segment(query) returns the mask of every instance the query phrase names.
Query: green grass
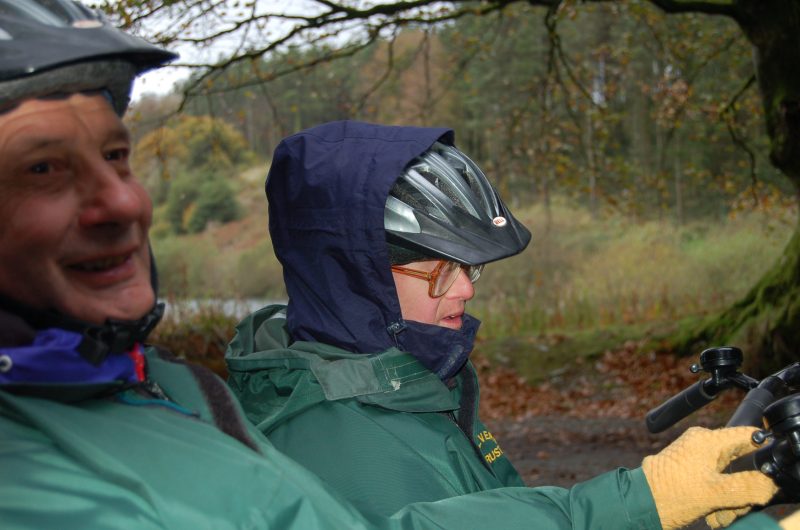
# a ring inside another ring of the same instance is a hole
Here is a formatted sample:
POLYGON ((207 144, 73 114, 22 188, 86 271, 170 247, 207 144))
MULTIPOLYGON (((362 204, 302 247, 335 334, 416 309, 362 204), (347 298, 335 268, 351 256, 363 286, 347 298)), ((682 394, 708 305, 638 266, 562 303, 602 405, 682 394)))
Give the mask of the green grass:
POLYGON ((646 337, 654 335, 653 324, 637 324, 608 326, 600 328, 564 330, 547 334, 520 334, 498 337, 480 338, 477 342, 474 352, 488 358, 494 364, 512 367, 529 382, 535 383, 547 380, 575 371, 581 371, 590 366, 593 360, 607 350, 617 348, 633 337, 646 337))
POLYGON ((484 321, 483 337, 490 338, 522 334, 559 332, 680 319, 687 316, 704 314, 721 308, 739 298, 779 256, 791 232, 791 224, 778 224, 779 228, 766 229, 760 214, 746 215, 719 225, 696 223, 681 227, 659 222, 636 223, 622 218, 593 219, 581 210, 559 206, 550 213, 553 220, 547 230, 544 212, 535 207, 521 215, 534 234, 534 241, 521 255, 489 265, 476 288, 476 296, 469 309, 484 321))
POLYGON ((548 226, 546 213, 540 207, 521 212, 520 216, 533 233, 533 242, 521 255, 489 265, 477 286, 475 299, 469 303, 469 311, 483 321, 477 352, 517 369, 527 380, 538 381, 597 356, 630 340, 647 340, 656 346, 676 332, 680 325, 726 307, 745 294, 780 255, 793 227, 794 212, 744 215, 721 223, 694 223, 683 226, 654 221, 641 223, 619 217, 592 219, 586 211, 560 204, 552 209, 548 226))

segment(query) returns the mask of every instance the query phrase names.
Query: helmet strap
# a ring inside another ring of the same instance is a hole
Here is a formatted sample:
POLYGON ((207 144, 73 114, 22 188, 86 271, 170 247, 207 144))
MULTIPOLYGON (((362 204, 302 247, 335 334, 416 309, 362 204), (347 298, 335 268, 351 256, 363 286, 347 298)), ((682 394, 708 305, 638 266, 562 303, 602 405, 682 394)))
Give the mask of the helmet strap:
POLYGON ((36 309, 0 294, 0 308, 18 316, 35 329, 57 328, 81 333, 83 339, 78 349, 81 356, 94 365, 98 365, 110 355, 124 353, 132 349, 137 342, 144 342, 149 334, 162 318, 165 304, 157 302, 142 318, 135 320, 123 320, 109 319, 102 325, 91 324, 68 316, 53 310, 36 309))

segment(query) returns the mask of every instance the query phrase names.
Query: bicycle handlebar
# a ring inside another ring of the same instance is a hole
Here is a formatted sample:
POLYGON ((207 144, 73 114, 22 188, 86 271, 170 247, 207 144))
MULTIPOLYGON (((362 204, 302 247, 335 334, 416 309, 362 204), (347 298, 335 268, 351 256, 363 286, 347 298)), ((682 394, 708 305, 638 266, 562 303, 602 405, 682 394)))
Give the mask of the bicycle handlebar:
MULTIPOLYGON (((753 441, 762 446, 752 453, 733 461, 728 467, 728 472, 757 470, 771 477, 780 488, 779 493, 769 504, 775 504, 800 501, 800 391, 800 363, 794 363, 760 381, 738 372, 737 368, 741 363, 741 351, 735 347, 708 348, 701 355, 701 368, 712 375, 709 379, 695 383, 648 412, 646 416, 646 424, 649 431, 655 434, 662 431, 714 400, 721 391, 735 386, 748 391, 746 395, 728 422, 726 426, 753 426, 762 428, 753 435, 753 441)), ((700 365, 693 365, 691 371, 695 373, 700 371, 700 365)))
POLYGON ((759 386, 750 390, 737 408, 726 425, 727 427, 740 426, 752 426, 761 427, 763 414, 766 407, 775 401, 775 396, 772 391, 759 386))
POLYGON ((698 381, 647 413, 645 420, 648 429, 652 434, 661 432, 717 398, 717 393, 709 394, 705 388, 707 381, 698 381))

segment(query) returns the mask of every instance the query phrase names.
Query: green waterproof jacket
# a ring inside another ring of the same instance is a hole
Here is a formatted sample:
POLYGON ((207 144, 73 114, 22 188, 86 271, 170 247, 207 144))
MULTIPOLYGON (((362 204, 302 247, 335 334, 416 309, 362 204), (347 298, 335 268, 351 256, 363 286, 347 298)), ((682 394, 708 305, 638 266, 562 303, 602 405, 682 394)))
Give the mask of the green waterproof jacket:
MULTIPOLYGON (((653 502, 641 471, 618 471, 574 489, 507 487, 522 486, 522 481, 487 428, 472 414, 467 437, 459 425, 459 406, 467 378, 476 378, 471 368, 463 371, 454 387, 449 389, 437 376, 420 365, 413 357, 394 349, 375 355, 354 354, 318 343, 298 341, 290 344, 281 306, 269 306, 241 321, 227 354, 231 388, 239 398, 249 419, 281 450, 311 470, 362 510, 390 514, 412 502, 437 500, 475 492, 537 496, 543 493, 566 509, 567 524, 550 520, 549 508, 536 515, 554 523, 556 528, 577 528, 595 516, 599 524, 590 528, 624 528, 630 506, 617 513, 616 526, 606 526, 599 521, 613 521, 621 503, 632 503, 634 512, 640 513, 636 528, 660 527, 653 502)), ((520 507, 511 504, 489 516, 490 527, 504 528, 504 517, 514 520, 520 507)))
MULTIPOLYGON (((236 401, 229 395, 226 385, 211 373, 162 359, 151 350, 146 353, 151 388, 158 390, 153 396, 138 390, 110 391, 106 396, 67 402, 38 393, 39 397, 0 390, 0 528, 11 529, 192 529, 336 529, 369 527, 355 510, 325 489, 314 476, 279 453, 244 419, 236 401)), ((95 390, 90 386, 59 389, 58 395, 87 393, 95 390)))
POLYGON ((306 470, 274 449, 260 433, 247 423, 223 383, 207 371, 164 359, 148 350, 148 378, 153 397, 139 391, 108 388, 104 397, 84 397, 99 390, 89 385, 55 389, 52 400, 40 391, 35 397, 0 389, 0 527, 4 530, 78 529, 263 530, 451 530, 483 530, 487 528, 550 530, 572 529, 583 530, 656 530, 660 529, 642 472, 613 471, 568 490, 556 488, 506 488, 406 507, 390 517, 358 512, 306 470))
POLYGON ((277 448, 310 469, 359 507, 389 514, 410 503, 434 500, 507 486, 524 486, 523 482, 488 429, 477 417, 477 385, 475 372, 469 363, 456 379, 456 384, 450 388, 412 356, 395 349, 369 356, 351 353, 319 343, 298 341, 289 346, 289 336, 284 327, 283 306, 271 306, 252 315, 241 323, 228 351, 229 382, 249 417, 277 448), (466 412, 460 410, 465 385, 473 389, 474 397, 466 412), (464 414, 470 414, 465 429, 459 426, 464 414))

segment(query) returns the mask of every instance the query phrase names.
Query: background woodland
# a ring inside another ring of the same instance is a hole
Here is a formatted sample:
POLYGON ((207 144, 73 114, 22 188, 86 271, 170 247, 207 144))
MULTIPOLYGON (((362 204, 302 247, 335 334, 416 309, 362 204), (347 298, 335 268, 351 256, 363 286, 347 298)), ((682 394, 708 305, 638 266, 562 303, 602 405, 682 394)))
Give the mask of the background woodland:
MULTIPOLYGON (((329 120, 354 119, 392 124, 449 126, 456 131, 456 144, 480 164, 535 236, 524 255, 490 267, 471 308, 483 320, 487 351, 501 352, 525 373, 527 363, 558 369, 565 359, 598 354, 627 340, 649 338, 661 348, 691 353, 721 341, 741 346, 764 371, 794 356, 797 340, 796 312, 786 299, 795 289, 799 272, 791 245, 798 220, 793 172, 776 163, 775 133, 758 60, 759 41, 743 22, 765 14, 744 12, 751 2, 399 2, 375 25, 364 12, 349 12, 369 37, 322 21, 318 33, 280 44, 264 30, 267 53, 240 49, 200 68, 170 94, 140 98, 128 117, 136 142, 135 167, 153 195, 156 208, 154 243, 165 293, 174 298, 283 298, 281 272, 268 241, 263 183, 271 152, 283 136, 329 120), (407 15, 406 4, 431 5, 428 17, 407 15), (689 4, 718 7, 690 12, 689 4), (533 344, 543 355, 529 357, 533 344), (786 280, 763 283, 777 274, 786 280)), ((122 23, 149 35, 143 21, 160 13, 186 20, 176 9, 194 2, 129 2, 107 10, 122 23)), ((791 2, 778 0, 763 10, 800 26, 800 15, 791 2)), ((185 33, 157 33, 166 44, 198 38, 187 21, 185 33)), ((230 10, 254 9, 254 2, 227 2, 230 10)), ((776 19, 772 27, 777 38, 784 34, 776 19)))

